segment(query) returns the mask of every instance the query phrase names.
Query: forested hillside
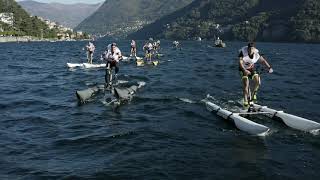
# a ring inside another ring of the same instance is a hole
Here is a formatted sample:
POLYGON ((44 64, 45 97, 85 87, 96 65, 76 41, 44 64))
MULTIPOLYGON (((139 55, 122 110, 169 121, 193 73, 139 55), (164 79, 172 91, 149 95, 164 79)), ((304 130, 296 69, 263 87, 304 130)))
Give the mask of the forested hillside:
POLYGON ((36 17, 32 17, 13 0, 0 0, 0 13, 13 13, 13 23, 11 24, 0 22, 0 34, 3 35, 11 35, 22 36, 24 35, 38 37, 53 37, 57 36, 55 30, 50 30, 47 25, 36 17))
POLYGON ((218 36, 230 40, 242 40, 246 41, 250 40, 271 41, 291 41, 314 42, 320 42, 320 0, 196 0, 188 6, 180 10, 166 16, 147 26, 135 33, 129 35, 129 38, 137 38, 142 39, 150 37, 173 39, 191 39, 198 37, 209 39, 213 39, 218 36))

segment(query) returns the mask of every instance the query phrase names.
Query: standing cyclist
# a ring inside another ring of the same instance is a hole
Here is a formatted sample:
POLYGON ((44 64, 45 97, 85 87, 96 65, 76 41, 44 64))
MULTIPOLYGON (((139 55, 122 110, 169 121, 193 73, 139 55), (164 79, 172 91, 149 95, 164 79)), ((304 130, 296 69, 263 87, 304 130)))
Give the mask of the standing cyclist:
POLYGON ((133 39, 131 42, 131 52, 130 57, 134 56, 134 57, 138 56, 136 54, 137 47, 136 49, 136 43, 133 39))
POLYGON ((95 47, 93 43, 91 42, 90 41, 86 47, 87 53, 87 62, 91 64, 92 64, 93 56, 94 50, 95 52, 95 47))
POLYGON ((260 77, 255 68, 255 63, 258 62, 262 63, 264 65, 268 68, 268 73, 272 73, 274 71, 273 70, 270 65, 264 57, 259 54, 259 50, 255 48, 255 44, 251 42, 248 45, 239 50, 239 68, 241 79, 243 86, 244 103, 244 107, 248 107, 249 105, 249 101, 254 100, 252 101, 257 101, 257 92, 259 88, 260 84, 260 77), (253 91, 250 91, 249 79, 252 79, 254 83, 254 87, 253 91), (252 92, 251 94, 249 93, 252 92))
POLYGON ((118 64, 122 57, 120 49, 116 46, 116 43, 111 43, 113 44, 109 44, 107 50, 103 55, 103 58, 106 62, 106 67, 105 82, 106 87, 109 87, 109 89, 112 85, 112 73, 113 67, 115 70, 115 76, 117 76, 118 71, 119 73, 119 68, 118 64))

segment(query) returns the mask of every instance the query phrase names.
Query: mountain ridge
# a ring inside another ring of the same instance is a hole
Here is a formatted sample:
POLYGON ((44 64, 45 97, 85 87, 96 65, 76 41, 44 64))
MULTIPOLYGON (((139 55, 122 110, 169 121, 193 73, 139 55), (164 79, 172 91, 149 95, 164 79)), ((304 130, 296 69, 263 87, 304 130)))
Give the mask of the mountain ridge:
POLYGON ((165 0, 161 1, 157 0, 133 0, 129 1, 125 0, 106 0, 100 7, 97 11, 87 18, 76 27, 76 29, 96 34, 107 34, 113 36, 120 36, 127 35, 128 32, 134 31, 164 15, 172 12, 183 7, 188 4, 192 2, 192 0, 165 0))
POLYGON ((102 3, 90 4, 80 3, 70 4, 66 4, 54 2, 50 3, 45 3, 29 0, 25 1, 19 1, 18 3, 28 12, 32 15, 42 17, 51 21, 57 22, 60 24, 64 25, 64 26, 73 28, 75 27, 88 16, 95 12, 96 8, 97 10, 101 4, 102 3))

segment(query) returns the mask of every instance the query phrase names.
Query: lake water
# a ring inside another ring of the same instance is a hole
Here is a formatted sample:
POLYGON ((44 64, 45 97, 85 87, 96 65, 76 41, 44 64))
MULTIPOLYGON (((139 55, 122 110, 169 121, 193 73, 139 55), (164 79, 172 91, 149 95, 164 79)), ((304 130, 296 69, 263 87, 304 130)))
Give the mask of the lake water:
MULTIPOLYGON (((320 136, 291 129, 280 122, 266 118, 252 119, 271 128, 271 133, 264 137, 253 136, 239 130, 231 123, 206 110, 205 105, 199 102, 210 93, 222 107, 233 108, 242 97, 241 83, 238 71, 237 50, 247 44, 242 42, 227 42, 227 48, 212 48, 213 42, 181 41, 182 50, 172 49, 170 40, 161 42, 163 56, 158 66, 135 67, 135 63, 124 63, 120 65, 119 79, 130 81, 145 81, 147 86, 140 89, 132 101, 117 108, 106 106, 102 103, 103 95, 98 95, 85 105, 79 106, 74 91, 88 88, 96 83, 103 84, 105 69, 67 69, 66 62, 85 62, 86 54, 82 49, 87 42, 62 42, 8 43, 0 44, 1 53, 0 102, 0 179, 254 179, 316 179, 320 174, 320 136)), ((258 96, 260 104, 320 122, 320 82, 320 45, 312 44, 257 43, 257 48, 264 53, 274 70, 273 74, 262 73, 262 84, 258 96)), ((95 62, 99 62, 99 56, 110 41, 103 40, 96 42, 95 62)), ((125 55, 129 55, 130 41, 118 41, 118 45, 125 55)), ((138 41, 138 55, 142 56, 142 41, 138 41)))

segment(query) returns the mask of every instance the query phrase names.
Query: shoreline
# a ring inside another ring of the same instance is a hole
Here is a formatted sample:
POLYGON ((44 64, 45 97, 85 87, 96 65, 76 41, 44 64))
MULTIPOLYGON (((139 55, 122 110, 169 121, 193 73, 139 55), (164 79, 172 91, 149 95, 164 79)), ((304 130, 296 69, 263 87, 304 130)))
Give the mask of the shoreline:
POLYGON ((43 39, 27 36, 20 36, 16 37, 12 36, 1 36, 0 39, 0 43, 18 42, 53 42, 70 41, 84 41, 88 39, 63 39, 65 40, 57 39, 43 39))

